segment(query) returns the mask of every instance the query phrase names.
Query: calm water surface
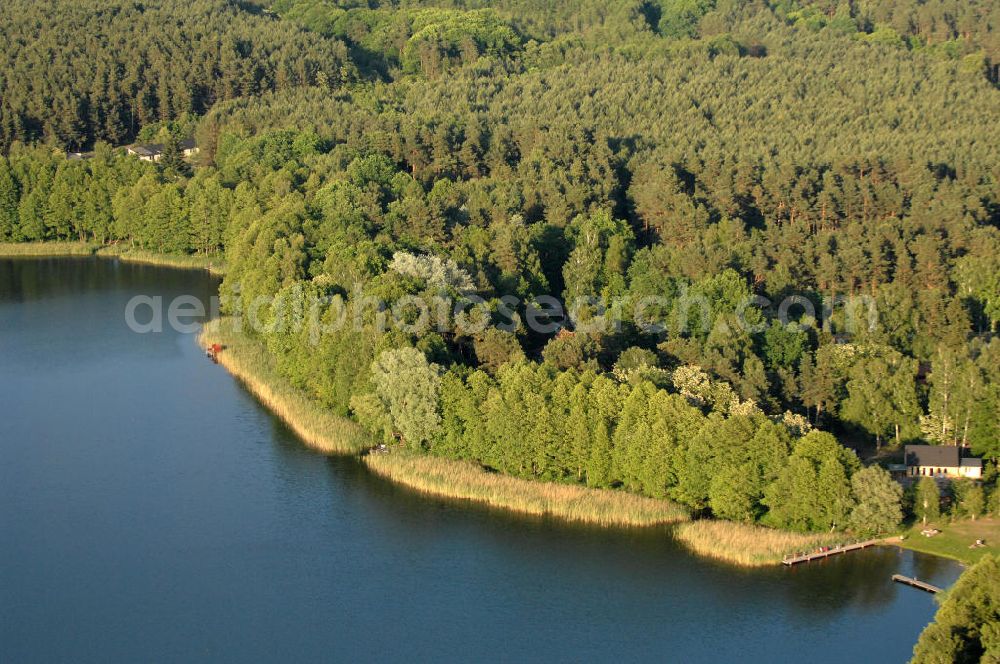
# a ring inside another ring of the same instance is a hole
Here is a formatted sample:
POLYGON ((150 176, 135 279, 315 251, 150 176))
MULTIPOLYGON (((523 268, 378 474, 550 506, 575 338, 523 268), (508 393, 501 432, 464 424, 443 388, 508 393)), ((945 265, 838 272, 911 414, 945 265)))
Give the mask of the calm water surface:
POLYGON ((125 304, 134 294, 211 296, 217 284, 204 274, 89 259, 0 260, 0 662, 378 660, 649 660, 683 662, 903 662, 935 609, 932 596, 889 582, 896 571, 948 586, 961 570, 951 562, 889 549, 870 550, 800 567, 746 572, 692 557, 672 543, 666 530, 608 531, 519 518, 417 496, 370 476, 352 459, 329 459, 306 450, 221 368, 206 360, 190 334, 132 334, 124 321, 125 304))

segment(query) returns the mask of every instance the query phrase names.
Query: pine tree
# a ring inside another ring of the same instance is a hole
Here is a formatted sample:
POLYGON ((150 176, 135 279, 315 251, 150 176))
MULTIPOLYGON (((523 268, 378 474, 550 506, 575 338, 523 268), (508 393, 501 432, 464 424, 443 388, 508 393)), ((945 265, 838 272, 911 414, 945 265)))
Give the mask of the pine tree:
POLYGON ((175 134, 171 133, 167 138, 164 144, 162 153, 158 164, 162 172, 167 175, 174 176, 178 176, 187 175, 190 170, 187 164, 184 160, 182 151, 180 145, 180 141, 175 134))
POLYGON ((571 466, 578 481, 583 481, 585 474, 585 470, 589 465, 592 446, 590 421, 588 415, 588 396, 586 387, 582 383, 574 387, 571 397, 570 414, 566 424, 568 434, 572 442, 571 447, 571 466))
POLYGON ((9 241, 15 239, 19 236, 18 205, 19 201, 19 188, 11 170, 7 159, 0 155, 0 241, 9 241))
POLYGON ((599 418, 593 427, 592 445, 587 468, 587 484, 592 487, 603 488, 609 486, 612 478, 611 473, 612 464, 611 443, 607 425, 603 418, 599 418))

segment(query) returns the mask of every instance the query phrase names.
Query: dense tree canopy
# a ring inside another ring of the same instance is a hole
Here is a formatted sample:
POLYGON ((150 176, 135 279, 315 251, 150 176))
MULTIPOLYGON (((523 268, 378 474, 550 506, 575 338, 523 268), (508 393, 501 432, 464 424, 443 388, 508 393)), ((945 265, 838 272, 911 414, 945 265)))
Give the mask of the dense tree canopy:
POLYGON ((131 139, 146 123, 176 119, 188 113, 201 114, 218 100, 307 85, 334 87, 354 76, 344 43, 295 29, 233 0, 146 0, 141 3, 116 0, 5 0, 0 6, 0 150, 5 151, 12 141, 44 140, 66 148, 81 149, 100 139, 117 145, 131 139))
MULTIPOLYGON (((230 312, 263 323, 250 331, 266 343, 281 373, 332 410, 355 418, 378 434, 434 454, 470 459, 506 473, 668 497, 723 518, 795 529, 890 533, 901 521, 900 493, 880 468, 866 468, 831 433, 861 448, 919 440, 968 445, 991 459, 1000 456, 1000 91, 995 87, 995 8, 992 3, 278 1, 267 11, 242 2, 56 3, 42 17, 35 4, 9 2, 0 11, 9 62, 0 78, 0 241, 78 239, 163 252, 226 254, 228 273, 222 291, 230 312), (59 148, 89 146, 94 138, 117 144, 137 134, 165 142, 171 154, 158 165, 97 141, 92 159, 68 159, 59 148), (41 67, 21 35, 39 24, 52 65, 41 67), (177 140, 193 129, 201 150, 193 164, 176 155, 177 140), (459 306, 428 311, 428 325, 417 303, 449 298, 459 306), (565 301, 566 311, 538 314, 553 297, 565 301)), ((970 514, 982 511, 974 491, 959 501, 970 514)))
POLYGON ((994 661, 1000 658, 1000 563, 995 556, 985 556, 981 561, 965 572, 945 597, 932 623, 923 632, 914 650, 914 664, 954 663, 959 664, 994 661))

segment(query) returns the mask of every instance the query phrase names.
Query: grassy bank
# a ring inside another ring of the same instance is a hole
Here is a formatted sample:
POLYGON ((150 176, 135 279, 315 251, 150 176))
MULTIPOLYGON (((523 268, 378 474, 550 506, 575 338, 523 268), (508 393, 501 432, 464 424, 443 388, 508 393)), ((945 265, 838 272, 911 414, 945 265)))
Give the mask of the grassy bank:
POLYGON ((131 249, 115 246, 98 248, 96 255, 106 257, 115 257, 123 261, 146 264, 157 266, 187 269, 203 269, 217 275, 222 275, 226 269, 222 255, 182 254, 161 254, 138 249, 131 249))
POLYGON ((746 567, 754 567, 780 564, 785 555, 813 550, 820 546, 837 544, 848 541, 843 533, 802 534, 731 522, 711 520, 699 520, 690 523, 680 524, 675 530, 675 536, 686 546, 699 555, 746 567))
POLYGON ((891 542, 904 548, 957 560, 971 565, 980 560, 984 555, 1000 552, 1000 518, 979 518, 975 520, 965 519, 953 522, 937 522, 926 525, 917 524, 905 533, 902 540, 891 542), (937 528, 942 532, 932 537, 925 537, 919 533, 926 528, 937 528), (982 539, 987 546, 969 548, 978 539, 982 539))
POLYGON ((199 339, 204 348, 217 342, 226 348, 219 354, 218 362, 242 382, 265 406, 281 419, 310 447, 326 453, 349 454, 360 452, 374 444, 366 431, 353 421, 337 416, 293 386, 277 372, 270 355, 260 343, 235 330, 227 318, 207 323, 199 339))
POLYGON ((97 245, 85 242, 35 242, 15 243, 5 242, 0 244, 0 257, 25 257, 66 256, 85 256, 94 254, 97 245))
POLYGON ((577 486, 520 479, 486 471, 474 463, 415 454, 400 450, 385 454, 370 454, 363 459, 370 470, 379 475, 427 494, 472 501, 524 514, 553 516, 567 520, 604 525, 645 526, 683 521, 689 517, 685 508, 668 501, 650 499, 619 491, 601 490, 577 486))

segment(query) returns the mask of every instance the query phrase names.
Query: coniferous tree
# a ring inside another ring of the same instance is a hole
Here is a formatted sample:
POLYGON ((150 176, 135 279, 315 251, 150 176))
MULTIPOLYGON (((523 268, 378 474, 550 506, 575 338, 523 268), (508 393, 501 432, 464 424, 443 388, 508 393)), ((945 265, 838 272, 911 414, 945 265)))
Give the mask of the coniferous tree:
POLYGON ((18 205, 20 196, 18 186, 10 169, 8 160, 0 155, 0 241, 10 241, 19 237, 18 205))

